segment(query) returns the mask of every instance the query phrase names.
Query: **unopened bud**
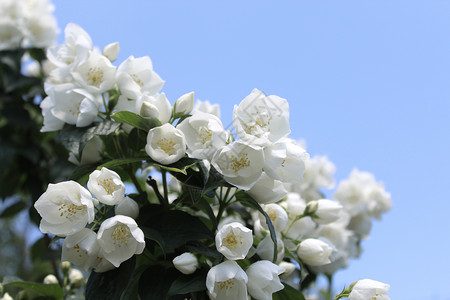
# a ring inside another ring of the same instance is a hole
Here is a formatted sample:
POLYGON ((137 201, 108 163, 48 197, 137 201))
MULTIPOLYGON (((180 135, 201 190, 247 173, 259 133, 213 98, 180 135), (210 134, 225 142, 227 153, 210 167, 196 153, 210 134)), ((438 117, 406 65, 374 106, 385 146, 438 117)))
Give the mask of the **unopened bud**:
POLYGON ((49 274, 44 278, 43 283, 46 284, 57 284, 59 283, 58 280, 55 275, 51 274, 49 274))
POLYGON ((15 300, 7 293, 5 293, 1 299, 2 300, 15 300))
POLYGON ((62 262, 61 263, 61 267, 62 271, 65 276, 67 275, 71 267, 71 263, 68 261, 64 261, 62 262))
POLYGON ((69 280, 69 281, 72 285, 72 286, 76 288, 81 287, 84 281, 84 279, 83 275, 79 270, 75 269, 70 269, 68 276, 69 280))
POLYGON ((173 108, 175 117, 189 114, 192 110, 194 105, 194 92, 190 92, 181 96, 175 103, 173 108))
POLYGON ((198 261, 196 257, 191 253, 190 252, 186 252, 174 258, 172 262, 177 270, 186 275, 194 273, 198 266, 198 261))
POLYGON ((319 205, 318 201, 314 200, 309 202, 308 203, 304 211, 304 215, 309 215, 309 216, 314 214, 317 210, 319 206, 319 205))
POLYGON ((112 62, 114 62, 117 58, 118 54, 120 50, 119 43, 117 42, 106 45, 103 49, 102 54, 106 57, 112 62))
POLYGON ((286 261, 282 261, 279 265, 279 267, 283 268, 285 271, 279 277, 283 279, 288 277, 295 271, 296 267, 293 263, 287 262, 286 261))
POLYGON ((158 118, 159 114, 159 112, 158 108, 154 105, 144 101, 142 104, 139 114, 143 117, 146 118, 158 118))
POLYGON ((130 217, 134 219, 136 219, 139 215, 139 205, 133 199, 129 197, 125 197, 119 204, 115 206, 115 214, 118 215, 122 215, 130 217))

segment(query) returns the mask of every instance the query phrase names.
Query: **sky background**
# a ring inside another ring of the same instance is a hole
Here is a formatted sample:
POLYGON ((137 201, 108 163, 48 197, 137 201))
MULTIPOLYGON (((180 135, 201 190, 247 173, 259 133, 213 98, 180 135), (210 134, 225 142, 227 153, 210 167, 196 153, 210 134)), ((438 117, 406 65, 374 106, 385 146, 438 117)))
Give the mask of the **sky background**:
POLYGON ((292 138, 306 140, 310 155, 325 154, 337 165, 336 180, 345 179, 354 167, 374 173, 392 195, 393 209, 373 225, 371 237, 363 243, 365 249, 360 259, 352 261, 349 268, 338 272, 334 282, 336 291, 357 279, 370 278, 391 284, 390 297, 395 300, 450 300, 450 254, 449 223, 450 200, 446 190, 450 184, 450 0, 306 1, 223 1, 173 0, 159 1, 53 0, 56 7, 55 13, 62 31, 68 22, 78 23, 90 34, 95 44, 101 48, 111 42, 120 42, 119 63, 131 55, 151 57, 155 70, 166 82, 163 90, 172 103, 185 92, 195 91, 196 98, 221 104, 223 124, 230 124, 233 106, 237 104, 255 88, 287 99, 290 105, 292 138))

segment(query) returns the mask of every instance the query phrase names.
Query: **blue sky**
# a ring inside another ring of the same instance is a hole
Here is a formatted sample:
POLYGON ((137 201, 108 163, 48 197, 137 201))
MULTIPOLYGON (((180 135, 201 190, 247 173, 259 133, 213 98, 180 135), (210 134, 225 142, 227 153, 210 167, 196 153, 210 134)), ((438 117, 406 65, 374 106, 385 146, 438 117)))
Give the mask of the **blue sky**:
POLYGON ((53 0, 59 25, 62 30, 69 21, 79 24, 91 35, 95 44, 100 47, 119 40, 121 48, 119 62, 130 56, 151 56, 155 70, 166 82, 163 90, 172 102, 186 92, 195 91, 197 99, 220 103, 224 124, 231 122, 232 108, 255 88, 286 98, 290 102, 292 138, 306 138, 310 154, 327 154, 337 167, 336 179, 345 179, 354 167, 374 173, 392 195, 393 209, 373 226, 371 238, 363 243, 365 250, 361 259, 353 261, 348 269, 338 273, 335 280, 336 290, 357 279, 370 278, 391 284, 390 297, 396 300, 450 300, 449 222, 450 200, 446 190, 450 181, 450 0, 308 1, 219 1, 179 0, 159 1, 53 0))

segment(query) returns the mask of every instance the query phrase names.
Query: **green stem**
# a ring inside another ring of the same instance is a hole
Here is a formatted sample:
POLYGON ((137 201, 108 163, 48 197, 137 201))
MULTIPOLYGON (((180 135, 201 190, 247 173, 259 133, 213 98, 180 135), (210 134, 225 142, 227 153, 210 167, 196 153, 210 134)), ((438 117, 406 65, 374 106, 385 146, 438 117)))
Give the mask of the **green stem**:
POLYGON ((168 203, 168 190, 167 177, 166 170, 162 169, 161 168, 162 179, 163 187, 164 197, 166 202, 168 203))
POLYGON ((300 215, 296 217, 290 222, 288 226, 284 232, 286 232, 287 233, 293 225, 295 222, 304 217, 306 216, 303 214, 300 215))
POLYGON ((332 292, 333 294, 332 290, 333 290, 332 284, 333 280, 333 276, 329 274, 326 274, 326 276, 328 280, 328 285, 327 296, 327 300, 331 300, 333 299, 332 292))

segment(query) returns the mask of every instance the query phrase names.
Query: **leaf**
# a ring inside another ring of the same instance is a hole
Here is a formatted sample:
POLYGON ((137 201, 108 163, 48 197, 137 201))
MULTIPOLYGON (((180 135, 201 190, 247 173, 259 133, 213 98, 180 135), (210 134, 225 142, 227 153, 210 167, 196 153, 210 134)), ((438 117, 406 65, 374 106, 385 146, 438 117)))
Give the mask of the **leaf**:
POLYGON ((118 300, 127 286, 134 269, 135 263, 135 255, 132 258, 121 264, 119 268, 112 270, 107 272, 99 273, 92 271, 87 283, 86 288, 86 300, 118 300))
POLYGON ((128 124, 134 127, 138 128, 147 132, 151 129, 155 127, 161 126, 161 122, 158 119, 154 118, 144 118, 137 114, 127 111, 119 111, 110 116, 112 117, 111 118, 115 120, 116 122, 128 124))
POLYGON ((272 296, 273 300, 305 300, 305 298, 303 294, 299 291, 289 285, 285 284, 284 285, 284 289, 273 294, 272 296))
POLYGON ((257 201, 253 199, 250 195, 243 191, 240 191, 235 194, 235 196, 238 202, 247 207, 258 210, 259 212, 263 214, 266 220, 270 233, 271 238, 274 244, 274 254, 272 262, 276 264, 277 258, 277 240, 276 233, 270 218, 267 214, 262 208, 257 201))
POLYGON ((60 284, 45 284, 32 282, 22 281, 11 281, 3 280, 5 281, 1 284, 6 287, 7 286, 18 287, 23 289, 30 290, 39 294, 40 295, 53 298, 59 300, 59 299, 63 299, 64 295, 64 291, 63 290, 59 285, 60 284))
POLYGON ((156 242, 160 247, 163 251, 165 254, 165 245, 164 241, 159 232, 153 229, 145 227, 141 227, 142 232, 143 231, 145 238, 156 242))
POLYGON ((0 215, 0 218, 6 218, 11 217, 15 215, 20 212, 27 207, 27 203, 21 201, 17 201, 19 202, 14 203, 5 209, 3 211, 0 215))
POLYGON ((160 205, 148 205, 145 210, 141 212, 140 220, 137 220, 141 227, 145 227, 158 232, 163 242, 162 244, 166 252, 170 252, 190 241, 205 239, 214 239, 210 231, 200 219, 182 211, 176 210, 163 210, 160 205))
POLYGON ((71 179, 76 181, 91 173, 95 170, 96 170, 97 166, 96 164, 88 164, 86 165, 81 165, 76 168, 71 177, 71 179))
POLYGON ((138 294, 139 280, 144 271, 149 267, 147 266, 141 266, 134 270, 134 271, 127 285, 120 298, 120 300, 133 300, 138 299, 138 294))
POLYGON ((106 120, 90 127, 76 127, 72 125, 66 125, 60 132, 59 137, 62 143, 66 148, 69 151, 74 153, 78 160, 80 160, 83 149, 87 142, 88 142, 97 135, 108 135, 114 132, 114 131, 121 125, 110 120, 106 120))
POLYGON ((29 48, 28 51, 29 55, 34 59, 40 62, 41 62, 46 59, 46 54, 44 49, 38 48, 29 48))
POLYGON ((166 299, 169 290, 172 283, 177 277, 179 273, 175 268, 166 268, 162 266, 158 265, 153 265, 144 272, 141 277, 139 281, 139 295, 141 300, 161 300, 166 299))
POLYGON ((152 164, 171 172, 176 172, 181 173, 185 175, 187 175, 186 169, 190 168, 191 167, 196 164, 199 160, 197 159, 186 157, 182 158, 176 162, 168 165, 163 165, 157 162, 150 160, 149 160, 152 164))
POLYGON ((195 273, 191 275, 182 275, 175 280, 170 287, 168 293, 169 296, 183 294, 187 294, 193 292, 201 291, 206 289, 206 273, 202 272, 200 270, 195 273))
POLYGON ((128 164, 136 163, 137 162, 141 162, 149 158, 147 157, 139 157, 135 158, 127 158, 115 159, 101 165, 96 168, 99 170, 103 167, 108 168, 112 168, 123 165, 128 164))

